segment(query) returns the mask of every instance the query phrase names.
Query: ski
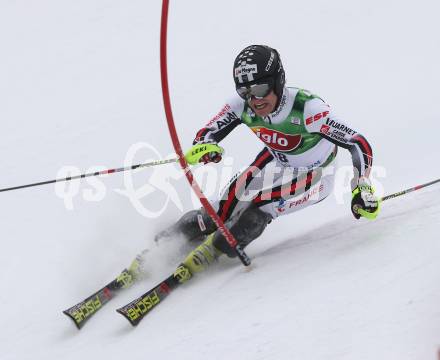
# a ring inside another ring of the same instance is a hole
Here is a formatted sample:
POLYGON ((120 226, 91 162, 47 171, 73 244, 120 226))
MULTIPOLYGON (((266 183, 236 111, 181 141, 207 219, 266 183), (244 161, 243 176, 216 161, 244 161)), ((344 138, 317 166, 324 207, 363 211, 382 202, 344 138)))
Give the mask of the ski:
POLYGON ((163 301, 177 286, 191 278, 191 273, 184 265, 180 265, 173 274, 150 290, 126 305, 116 310, 117 312, 121 314, 129 321, 132 326, 137 326, 142 319, 153 309, 163 301))
POLYGON ((90 318, 99 310, 119 293, 123 289, 130 287, 135 281, 135 279, 128 270, 124 269, 118 277, 113 280, 104 287, 77 304, 68 309, 63 311, 63 313, 73 320, 78 329, 81 329, 90 318))

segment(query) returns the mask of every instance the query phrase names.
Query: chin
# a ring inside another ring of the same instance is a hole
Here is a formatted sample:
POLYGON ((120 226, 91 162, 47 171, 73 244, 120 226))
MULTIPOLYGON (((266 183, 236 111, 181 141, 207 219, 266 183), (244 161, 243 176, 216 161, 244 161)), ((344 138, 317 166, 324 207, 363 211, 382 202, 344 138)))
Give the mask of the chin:
POLYGON ((261 117, 265 117, 269 115, 271 113, 267 111, 255 111, 255 114, 261 117))
POLYGON ((260 110, 255 108, 254 106, 251 106, 252 109, 255 114, 262 117, 266 116, 270 114, 270 110, 269 112, 268 109, 270 107, 263 108, 265 109, 260 109, 260 110))
POLYGON ((264 117, 269 115, 272 112, 267 109, 257 110, 255 109, 254 111, 256 115, 261 116, 259 117, 264 117))

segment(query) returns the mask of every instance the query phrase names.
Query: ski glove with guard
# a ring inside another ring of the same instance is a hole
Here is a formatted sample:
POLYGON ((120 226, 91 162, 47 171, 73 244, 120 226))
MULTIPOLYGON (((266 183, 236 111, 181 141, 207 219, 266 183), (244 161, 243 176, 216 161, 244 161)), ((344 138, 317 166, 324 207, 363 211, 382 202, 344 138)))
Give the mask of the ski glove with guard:
POLYGON ((185 155, 185 158, 189 165, 193 165, 197 164, 201 162, 205 164, 210 163, 208 162, 213 162, 217 163, 221 161, 224 150, 222 147, 218 146, 214 141, 210 143, 203 143, 194 145, 185 155))
POLYGON ((365 177, 361 177, 358 181, 358 185, 352 192, 351 210, 355 218, 358 219, 362 217, 372 220, 376 218, 380 210, 380 200, 374 194, 374 190, 369 179, 365 177))

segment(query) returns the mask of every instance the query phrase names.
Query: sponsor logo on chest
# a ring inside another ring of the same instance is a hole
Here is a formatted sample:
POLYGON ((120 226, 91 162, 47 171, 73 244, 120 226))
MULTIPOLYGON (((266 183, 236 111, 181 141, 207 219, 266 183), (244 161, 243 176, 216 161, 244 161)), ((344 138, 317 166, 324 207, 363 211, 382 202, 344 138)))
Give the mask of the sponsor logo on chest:
POLYGON ((262 127, 253 127, 252 130, 260 140, 262 140, 266 145, 275 150, 285 152, 291 151, 295 149, 300 145, 302 137, 298 134, 294 135, 288 134, 283 133, 279 131, 262 127))
POLYGON ((308 117, 305 121, 306 125, 311 125, 312 123, 317 121, 323 118, 325 118, 329 115, 329 111, 325 111, 320 113, 313 115, 315 116, 308 117))
POLYGON ((338 130, 343 133, 351 135, 355 135, 355 131, 345 125, 339 123, 333 120, 328 119, 326 122, 326 124, 333 128, 338 130))
POLYGON ((297 117, 293 117, 291 120, 291 123, 294 125, 300 125, 301 123, 301 119, 297 117))

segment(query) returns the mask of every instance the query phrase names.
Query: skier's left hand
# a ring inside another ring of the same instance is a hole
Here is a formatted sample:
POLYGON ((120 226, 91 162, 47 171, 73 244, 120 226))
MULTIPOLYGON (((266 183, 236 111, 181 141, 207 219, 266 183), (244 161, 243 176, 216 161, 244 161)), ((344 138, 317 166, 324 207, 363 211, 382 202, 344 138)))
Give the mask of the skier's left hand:
POLYGON ((365 177, 361 177, 358 181, 358 185, 352 192, 351 210, 355 218, 358 219, 361 217, 364 217, 371 220, 376 218, 380 210, 380 199, 374 195, 374 190, 369 179, 365 177))

